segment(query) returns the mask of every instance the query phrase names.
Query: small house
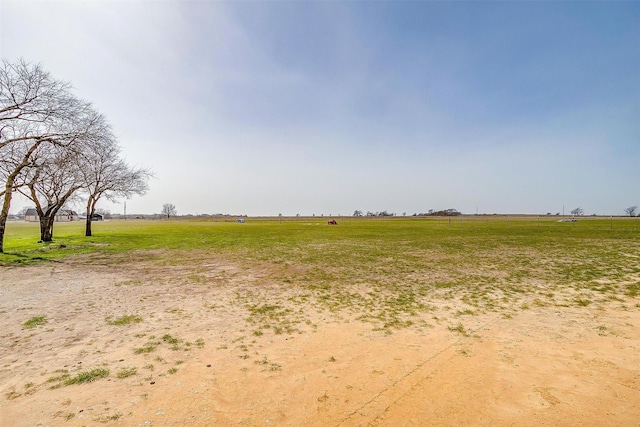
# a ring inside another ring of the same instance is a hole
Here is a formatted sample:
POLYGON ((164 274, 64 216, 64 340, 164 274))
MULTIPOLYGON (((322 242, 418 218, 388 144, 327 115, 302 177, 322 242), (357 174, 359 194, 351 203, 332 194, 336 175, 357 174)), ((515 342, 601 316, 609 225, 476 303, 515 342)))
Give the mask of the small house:
POLYGON ((98 213, 94 213, 91 217, 91 221, 102 221, 104 220, 104 216, 103 215, 98 213))
POLYGON ((78 214, 74 211, 66 209, 60 209, 57 213, 55 217, 55 221, 58 222, 65 222, 76 221, 79 219, 78 214))
POLYGON ((37 212, 35 208, 29 208, 25 213, 25 221, 28 222, 38 222, 39 218, 37 212))
MULTIPOLYGON (((75 211, 66 209, 60 209, 57 213, 55 217, 55 222, 64 222, 77 221, 79 218, 78 214, 75 211)), ((37 212, 35 208, 29 208, 25 213, 25 222, 39 222, 39 217, 37 212)))

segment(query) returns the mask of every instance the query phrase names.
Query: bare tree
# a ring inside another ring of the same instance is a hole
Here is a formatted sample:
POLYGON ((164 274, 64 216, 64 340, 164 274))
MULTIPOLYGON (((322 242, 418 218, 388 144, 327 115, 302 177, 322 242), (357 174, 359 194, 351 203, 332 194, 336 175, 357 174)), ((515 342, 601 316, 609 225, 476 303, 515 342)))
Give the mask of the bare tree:
POLYGON ((638 206, 633 205, 635 206, 631 206, 624 209, 624 211, 628 216, 632 217, 636 216, 636 214, 638 207, 638 206))
POLYGON ((54 79, 38 65, 32 65, 22 60, 14 63, 3 60, 0 66, 0 184, 0 196, 2 200, 0 212, 0 253, 4 248, 4 235, 13 192, 33 181, 34 177, 44 175, 34 172, 47 161, 51 147, 64 147, 71 149, 94 130, 101 120, 89 103, 79 100, 72 94, 68 83, 54 79))
POLYGON ((582 216, 584 214, 584 210, 580 207, 577 207, 571 211, 571 214, 575 216, 582 216))
POLYGON ((363 215, 362 211, 358 210, 355 210, 353 214, 354 217, 358 217, 363 216, 363 215))
POLYGON ((74 152, 60 147, 52 147, 50 155, 46 162, 34 170, 26 184, 28 191, 18 190, 34 202, 39 217, 40 227, 40 241, 49 242, 53 240, 53 228, 55 217, 60 210, 83 185, 82 178, 79 171, 74 152))
POLYGON ((101 139, 90 143, 79 157, 80 165, 79 169, 81 174, 87 199, 86 210, 85 236, 92 236, 92 221, 96 211, 97 202, 103 197, 111 201, 115 201, 120 198, 129 198, 134 195, 143 195, 148 189, 147 181, 153 174, 146 168, 133 168, 126 164, 119 156, 119 148, 111 130, 107 129, 101 139))
POLYGON ((165 217, 170 218, 171 216, 175 216, 177 213, 175 205, 174 205, 170 203, 164 203, 162 209, 161 214, 167 216, 165 217))

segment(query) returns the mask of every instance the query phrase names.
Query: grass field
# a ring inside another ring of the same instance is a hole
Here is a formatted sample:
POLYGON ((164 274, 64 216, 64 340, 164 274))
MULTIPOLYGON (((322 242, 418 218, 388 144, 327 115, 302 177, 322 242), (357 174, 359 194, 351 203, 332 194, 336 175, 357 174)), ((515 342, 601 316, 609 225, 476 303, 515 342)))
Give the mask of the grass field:
POLYGON ((297 425, 399 425, 410 420, 417 425, 537 425, 632 424, 638 417, 640 296, 640 219, 584 218, 569 224, 550 217, 492 217, 338 219, 339 226, 327 226, 327 218, 248 219, 243 225, 231 220, 110 221, 94 223, 94 237, 83 237, 84 223, 57 223, 52 244, 38 244, 38 224, 8 223, 5 254, 0 254, 0 336, 2 340, 0 376, 5 398, 0 407, 11 425, 85 425, 87 421, 133 425, 225 425, 297 425))
POLYGON ((341 310, 357 307, 361 320, 369 320, 386 329, 411 325, 414 314, 430 309, 427 301, 435 297, 455 301, 456 312, 469 314, 478 311, 512 311, 536 305, 584 305, 615 300, 623 296, 636 296, 640 291, 636 278, 640 273, 640 219, 586 219, 571 223, 558 222, 556 218, 516 217, 458 217, 446 218, 341 219, 339 226, 328 226, 323 218, 249 220, 244 224, 227 221, 114 221, 94 224, 94 237, 82 237, 83 223, 61 223, 56 225, 54 242, 47 245, 37 244, 37 224, 9 223, 6 245, 8 253, 0 256, 1 264, 44 262, 79 254, 91 254, 87 262, 108 264, 127 256, 173 264, 187 264, 194 253, 214 253, 253 263, 260 262, 276 266, 276 279, 300 292, 294 298, 313 299, 320 309, 341 310))
POLYGON ((460 249, 485 249, 502 245, 513 247, 529 246, 535 248, 549 243, 560 248, 564 246, 569 250, 584 247, 597 240, 614 244, 626 242, 633 246, 640 238, 640 218, 624 218, 606 219, 586 218, 573 223, 561 223, 554 217, 476 217, 368 219, 342 218, 338 227, 326 227, 326 218, 250 219, 244 224, 237 224, 233 221, 202 221, 194 220, 148 221, 140 220, 96 222, 93 237, 83 237, 84 222, 56 223, 53 243, 46 245, 38 243, 38 223, 8 222, 5 246, 8 252, 0 258, 0 265, 35 260, 59 258, 80 253, 119 253, 137 250, 152 250, 157 249, 180 250, 204 249, 232 253, 236 252, 259 256, 272 255, 278 258, 301 250, 311 255, 313 245, 324 245, 322 249, 344 257, 343 249, 368 245, 372 256, 382 250, 394 256, 406 251, 438 248, 446 252, 454 252, 460 249))

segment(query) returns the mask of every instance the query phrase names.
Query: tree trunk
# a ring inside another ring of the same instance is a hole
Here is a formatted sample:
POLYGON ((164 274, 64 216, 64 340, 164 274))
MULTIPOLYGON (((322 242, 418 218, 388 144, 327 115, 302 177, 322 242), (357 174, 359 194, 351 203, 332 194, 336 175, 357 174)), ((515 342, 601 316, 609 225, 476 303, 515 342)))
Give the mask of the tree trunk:
POLYGON ((40 237, 42 242, 51 242, 53 238, 53 225, 55 217, 48 217, 44 216, 40 218, 40 237))
POLYGON ((6 223, 10 206, 14 184, 16 179, 24 168, 28 166, 32 155, 44 140, 37 140, 24 156, 21 163, 15 168, 11 174, 9 174, 5 182, 5 192, 3 200, 2 209, 0 213, 0 253, 4 253, 4 236, 6 228, 6 223))
POLYGON ((34 187, 34 179, 27 185, 31 192, 31 196, 30 199, 35 203, 37 212, 40 219, 40 224, 41 242, 51 242, 53 238, 53 228, 56 214, 73 193, 75 191, 81 187, 71 187, 64 195, 60 197, 53 203, 49 200, 50 206, 46 206, 46 213, 42 208, 38 200, 37 193, 34 187))
POLYGON ((92 221, 90 216, 88 215, 86 219, 85 230, 85 236, 87 237, 91 237, 92 235, 92 221))
POLYGON ((85 235, 87 237, 93 236, 92 235, 92 215, 93 217, 92 201, 90 197, 87 204, 86 213, 85 235))
POLYGON ((12 194, 10 190, 5 193, 1 211, 0 214, 0 253, 4 253, 3 247, 4 237, 10 204, 12 194))
POLYGON ((6 227, 6 223, 8 218, 8 214, 12 197, 12 189, 14 183, 14 179, 11 174, 7 179, 5 186, 5 193, 3 198, 2 209, 0 213, 0 253, 4 253, 4 236, 6 227))

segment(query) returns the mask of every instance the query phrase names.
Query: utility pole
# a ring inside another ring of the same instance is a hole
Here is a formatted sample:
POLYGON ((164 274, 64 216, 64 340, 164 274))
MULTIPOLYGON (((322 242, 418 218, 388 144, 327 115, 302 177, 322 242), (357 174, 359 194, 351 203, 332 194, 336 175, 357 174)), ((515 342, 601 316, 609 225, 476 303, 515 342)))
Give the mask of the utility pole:
POLYGON ((126 222, 126 200, 124 203, 124 219, 126 222))

